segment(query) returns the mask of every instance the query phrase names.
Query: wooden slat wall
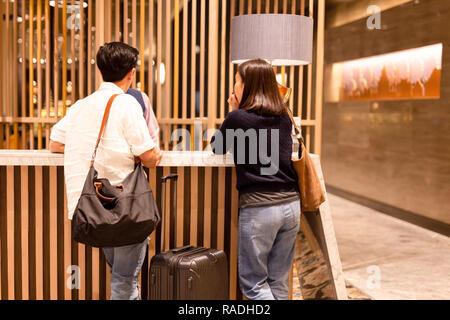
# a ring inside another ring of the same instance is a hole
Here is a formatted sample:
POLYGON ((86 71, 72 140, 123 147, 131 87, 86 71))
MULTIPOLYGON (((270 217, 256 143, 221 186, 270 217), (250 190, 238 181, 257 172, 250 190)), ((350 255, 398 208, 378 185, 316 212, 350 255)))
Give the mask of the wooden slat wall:
MULTIPOLYGON (((0 47, 1 78, 0 91, 0 148, 38 149, 47 148, 51 126, 64 116, 68 106, 96 90, 102 79, 95 67, 95 53, 105 41, 123 41, 139 48, 141 55, 134 86, 142 89, 149 95, 161 128, 161 147, 167 151, 173 146, 170 142, 171 132, 178 128, 189 129, 191 134, 191 149, 204 147, 201 141, 204 130, 218 127, 228 112, 226 101, 233 89, 235 66, 229 63, 229 30, 231 18, 237 15, 261 13, 293 13, 319 17, 314 65, 305 67, 280 67, 275 70, 282 74, 286 85, 294 89, 290 101, 295 115, 301 117, 306 144, 311 152, 320 154, 322 98, 324 0, 279 0, 257 1, 231 0, 106 0, 78 2, 66 0, 55 7, 40 1, 29 0, 20 2, 0 1, 0 40, 8 45, 0 47), (160 71, 163 64, 165 68, 164 82, 160 71), (312 81, 314 71, 316 80, 314 86, 312 81)), ((19 169, 21 188, 28 188, 28 199, 23 191, 23 202, 13 207, 9 188, 9 207, 2 208, 1 217, 8 227, 2 235, 1 281, 1 297, 39 299, 55 298, 90 299, 106 298, 110 275, 100 251, 70 242, 70 222, 65 218, 63 198, 64 182, 60 171, 43 167, 19 169), (71 264, 79 265, 82 273, 80 290, 68 290, 64 285, 64 275, 71 264), (12 237, 11 228, 16 231, 29 229, 33 236, 25 243, 24 235, 19 233, 18 239, 12 237), (20 207, 22 228, 13 225, 15 207, 20 207), (19 245, 23 254, 8 258, 14 245, 19 245), (50 182, 56 182, 49 196, 42 194, 50 182), (47 245, 57 245, 57 253, 47 245)), ((237 197, 235 193, 218 193, 213 200, 204 187, 222 190, 235 190, 231 182, 235 177, 230 168, 181 168, 179 174, 189 178, 188 183, 179 187, 192 189, 187 198, 179 196, 185 211, 177 213, 177 220, 185 226, 177 228, 176 243, 209 244, 224 248, 230 258, 230 298, 239 298, 235 256, 237 248, 237 197), (217 175, 227 177, 226 186, 216 182, 217 175), (236 221, 221 230, 218 221, 236 221)), ((152 239, 149 249, 151 255, 157 252, 158 239, 152 239)), ((10 168, 5 168, 5 176, 10 183, 16 172, 10 168)), ((150 182, 157 186, 160 172, 150 176, 150 182)))
MULTIPOLYGON (((235 15, 265 13, 284 13, 305 14, 318 19, 316 46, 313 65, 302 67, 279 67, 275 70, 282 75, 282 83, 294 89, 290 101, 296 116, 302 117, 306 143, 312 152, 320 154, 322 98, 324 0, 210 0, 106 0, 77 2, 73 0, 63 0, 58 7, 50 6, 49 2, 27 0, 19 2, 1 1, 0 6, 0 15, 11 19, 1 19, 0 35, 2 42, 10 44, 0 49, 1 77, 0 136, 1 148, 39 149, 47 148, 51 128, 65 113, 69 106, 79 99, 95 91, 102 79, 95 67, 95 54, 102 43, 113 40, 125 42, 138 48, 141 55, 133 85, 147 93, 150 98, 161 127, 161 145, 163 149, 171 149, 174 144, 170 142, 172 131, 178 128, 190 130, 191 149, 194 149, 194 123, 200 123, 196 135, 200 140, 205 129, 218 127, 228 112, 227 98, 233 89, 235 66, 229 63, 229 35, 230 21, 235 15), (162 64, 165 70, 165 78, 163 83, 160 71, 162 64)), ((197 149, 202 148, 201 140, 196 142, 197 149)))
MULTIPOLYGON (((21 299, 28 300, 61 300, 108 299, 110 295, 110 272, 101 250, 85 246, 72 241, 70 231, 70 222, 67 218, 67 202, 65 194, 64 175, 63 167, 33 166, 0 166, 0 299, 5 300, 21 299), (72 290, 68 285, 76 283, 72 279, 74 273, 70 266, 79 266, 80 287, 72 290)), ((167 219, 165 248, 185 245, 206 246, 224 250, 227 254, 229 262, 230 284, 230 299, 240 298, 237 274, 237 233, 238 213, 235 169, 230 167, 159 167, 148 171, 149 182, 152 187, 155 198, 160 205, 161 198, 161 176, 173 172, 179 175, 177 187, 177 210, 173 211, 169 205, 174 199, 170 197, 170 185, 167 191, 166 197, 167 219)), ((148 249, 148 259, 142 270, 141 279, 142 296, 146 299, 148 292, 147 280, 150 259, 160 251, 159 228, 151 236, 148 249)))

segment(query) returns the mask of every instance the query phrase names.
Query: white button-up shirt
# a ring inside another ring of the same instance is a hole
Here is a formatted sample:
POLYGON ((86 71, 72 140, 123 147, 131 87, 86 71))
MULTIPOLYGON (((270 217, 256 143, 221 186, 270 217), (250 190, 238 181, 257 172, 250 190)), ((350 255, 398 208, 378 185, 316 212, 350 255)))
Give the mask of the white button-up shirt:
POLYGON ((155 147, 155 142, 150 138, 149 130, 145 121, 141 107, 135 98, 127 94, 113 83, 104 82, 97 91, 72 105, 65 116, 52 128, 50 140, 65 144, 64 161, 64 167, 68 207, 68 215, 71 220, 81 194, 87 175, 106 106, 108 101, 113 94, 121 94, 115 98, 111 107, 110 114, 101 140, 96 155, 94 166, 98 173, 99 178, 107 178, 113 185, 121 183, 134 169, 134 156, 138 156, 155 147))

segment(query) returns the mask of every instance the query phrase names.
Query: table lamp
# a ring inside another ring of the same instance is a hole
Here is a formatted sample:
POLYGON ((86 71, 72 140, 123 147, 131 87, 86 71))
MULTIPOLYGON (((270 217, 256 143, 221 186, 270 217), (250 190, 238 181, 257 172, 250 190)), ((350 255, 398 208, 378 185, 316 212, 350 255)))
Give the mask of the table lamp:
MULTIPOLYGON (((284 14, 254 14, 238 16, 234 17, 231 22, 230 58, 232 63, 239 64, 252 59, 263 59, 269 62, 273 66, 293 66, 310 64, 312 60, 313 32, 313 20, 309 17, 300 15, 284 14)), ((292 89, 286 87, 280 86, 280 92, 284 98, 285 103, 288 99, 292 89)))

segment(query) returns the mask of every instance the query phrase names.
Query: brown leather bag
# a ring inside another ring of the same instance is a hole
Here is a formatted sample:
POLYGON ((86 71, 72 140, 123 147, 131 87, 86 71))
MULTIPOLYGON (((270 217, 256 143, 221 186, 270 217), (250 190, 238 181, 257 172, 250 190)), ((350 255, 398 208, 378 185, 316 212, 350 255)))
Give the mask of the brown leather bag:
POLYGON ((299 154, 298 159, 292 159, 292 163, 298 177, 298 185, 301 197, 301 212, 313 212, 318 210, 321 203, 325 202, 325 195, 320 181, 316 172, 314 163, 306 148, 300 131, 293 117, 290 109, 286 106, 287 111, 294 127, 295 133, 299 143, 299 154))
POLYGON ((106 179, 98 178, 98 174, 94 167, 95 156, 108 118, 111 106, 117 94, 109 99, 104 115, 97 141, 84 187, 73 216, 71 226, 73 240, 94 247, 116 247, 143 242, 153 231, 159 223, 160 219, 158 208, 144 170, 140 162, 135 165, 134 171, 129 174, 121 184, 114 186, 106 179))

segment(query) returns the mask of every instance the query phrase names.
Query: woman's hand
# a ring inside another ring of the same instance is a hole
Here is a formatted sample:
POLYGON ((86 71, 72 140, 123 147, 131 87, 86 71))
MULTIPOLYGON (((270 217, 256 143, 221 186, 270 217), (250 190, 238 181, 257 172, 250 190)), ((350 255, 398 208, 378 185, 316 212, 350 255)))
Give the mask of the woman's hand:
POLYGON ((227 101, 231 110, 231 111, 239 109, 239 102, 234 92, 233 92, 227 101))

